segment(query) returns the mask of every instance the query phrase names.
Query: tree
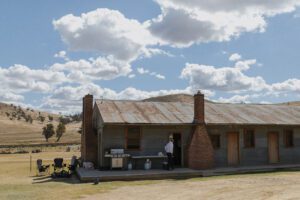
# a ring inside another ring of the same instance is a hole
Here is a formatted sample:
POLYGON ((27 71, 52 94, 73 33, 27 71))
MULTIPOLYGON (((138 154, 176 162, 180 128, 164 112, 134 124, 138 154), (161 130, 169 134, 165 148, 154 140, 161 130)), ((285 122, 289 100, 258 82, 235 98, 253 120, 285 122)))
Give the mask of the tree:
POLYGON ((66 132, 66 128, 64 124, 65 123, 60 122, 57 126, 56 132, 56 136, 57 140, 56 142, 58 142, 62 136, 64 132, 65 133, 66 132))
POLYGON ((40 121, 43 123, 45 121, 45 117, 43 116, 39 116, 40 121))
POLYGON ((55 133, 54 127, 53 124, 48 124, 44 127, 43 128, 42 136, 43 134, 45 138, 48 143, 48 139, 52 137, 55 133))
POLYGON ((32 115, 28 115, 25 117, 25 121, 31 123, 32 125, 33 120, 31 116, 32 115))
POLYGON ((51 121, 53 121, 53 116, 49 115, 48 114, 48 119, 51 121))

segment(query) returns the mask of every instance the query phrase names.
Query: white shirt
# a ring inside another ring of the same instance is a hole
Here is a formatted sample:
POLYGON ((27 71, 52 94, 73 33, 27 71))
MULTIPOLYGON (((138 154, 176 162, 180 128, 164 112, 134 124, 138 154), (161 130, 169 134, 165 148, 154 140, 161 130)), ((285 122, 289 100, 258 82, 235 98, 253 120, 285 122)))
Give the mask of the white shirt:
POLYGON ((173 142, 169 141, 166 145, 165 147, 165 151, 168 153, 172 153, 173 155, 173 142))

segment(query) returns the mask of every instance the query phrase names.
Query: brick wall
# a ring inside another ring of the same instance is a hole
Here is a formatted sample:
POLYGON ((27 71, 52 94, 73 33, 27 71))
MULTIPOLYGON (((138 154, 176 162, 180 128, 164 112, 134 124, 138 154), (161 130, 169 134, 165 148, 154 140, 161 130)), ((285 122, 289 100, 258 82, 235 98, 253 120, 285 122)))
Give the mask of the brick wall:
POLYGON ((86 95, 83 99, 83 118, 81 142, 81 157, 82 157, 84 161, 93 162, 95 165, 97 162, 97 134, 94 132, 92 124, 93 106, 93 96, 91 95, 86 95))
POLYGON ((204 114, 205 116, 204 111, 204 100, 205 102, 204 98, 204 94, 202 94, 199 90, 194 96, 194 123, 204 123, 205 121, 204 114))
POLYGON ((214 150, 212 146, 211 142, 206 129, 206 127, 203 123, 203 125, 196 125, 196 126, 192 135, 191 141, 188 150, 188 167, 192 169, 208 169, 213 167, 214 165, 214 150))
POLYGON ((198 91, 198 93, 194 95, 194 121, 195 127, 191 137, 190 143, 188 147, 187 154, 188 152, 188 167, 194 169, 208 169, 213 167, 214 165, 214 150, 211 143, 205 124, 205 117, 204 108, 205 104, 204 95, 199 92, 201 91, 198 91))

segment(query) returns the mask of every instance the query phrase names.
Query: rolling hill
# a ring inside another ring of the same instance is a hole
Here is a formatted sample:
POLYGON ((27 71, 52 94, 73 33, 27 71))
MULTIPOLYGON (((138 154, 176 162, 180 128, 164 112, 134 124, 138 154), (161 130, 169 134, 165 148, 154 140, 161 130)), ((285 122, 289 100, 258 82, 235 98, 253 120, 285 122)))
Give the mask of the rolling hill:
MULTIPOLYGON (((0 146, 7 145, 23 145, 42 144, 46 144, 45 138, 42 134, 42 128, 48 123, 52 123, 55 127, 59 122, 59 115, 35 110, 27 108, 26 109, 16 106, 12 104, 8 104, 0 103, 0 146), (32 123, 30 122, 30 118, 32 119, 32 123)), ((81 122, 80 122, 66 124, 66 132, 58 143, 80 143, 80 135, 78 132, 81 122)), ((52 138, 50 138, 48 143, 56 143, 56 139, 54 135, 52 138)))

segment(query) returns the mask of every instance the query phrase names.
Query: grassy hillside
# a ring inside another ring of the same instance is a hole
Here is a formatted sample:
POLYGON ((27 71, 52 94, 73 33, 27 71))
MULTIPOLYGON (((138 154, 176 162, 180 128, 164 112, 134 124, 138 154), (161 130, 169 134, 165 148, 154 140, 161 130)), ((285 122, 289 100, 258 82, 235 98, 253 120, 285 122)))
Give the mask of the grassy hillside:
MULTIPOLYGON (((45 140, 42 134, 42 128, 48 123, 53 123, 55 127, 58 123, 60 116, 56 114, 52 114, 31 109, 27 108, 22 108, 17 106, 0 103, 0 145, 16 145, 23 144, 21 145, 38 144, 46 144, 45 140), (28 120, 26 123, 26 119, 30 115, 32 119, 32 124, 28 120), (41 116, 45 119, 42 123, 41 116), (50 121, 49 116, 54 120, 50 121)), ((74 122, 66 125, 67 131, 58 143, 80 143, 80 135, 78 131, 81 125, 81 122, 74 122)), ((189 103, 193 103, 193 96, 185 94, 178 94, 174 95, 170 95, 154 97, 147 99, 142 101, 153 101, 172 102, 177 101, 189 103)), ((291 105, 295 105, 300 106, 300 101, 296 102, 287 102, 281 104, 291 105)), ((49 138, 49 143, 55 144, 56 137, 49 138)))
MULTIPOLYGON (((46 143, 44 138, 42 134, 42 128, 48 123, 52 123, 55 127, 59 122, 59 115, 39 111, 27 108, 25 109, 17 106, 0 103, 0 145, 16 145, 20 144, 25 145, 46 143), (32 122, 28 120, 28 116, 32 117, 32 122)), ((71 123, 66 125, 66 132, 58 143, 80 143, 80 134, 77 132, 82 123, 76 122, 78 123, 71 123)), ((56 143, 56 139, 54 135, 53 137, 49 139, 49 143, 56 143)))

